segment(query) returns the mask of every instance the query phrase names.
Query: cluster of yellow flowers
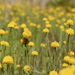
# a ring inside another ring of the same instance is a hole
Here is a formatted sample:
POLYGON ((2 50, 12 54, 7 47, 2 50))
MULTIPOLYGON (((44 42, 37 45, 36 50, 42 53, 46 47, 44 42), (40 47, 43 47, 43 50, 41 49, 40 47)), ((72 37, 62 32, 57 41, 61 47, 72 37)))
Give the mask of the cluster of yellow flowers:
POLYGON ((51 47, 55 48, 59 48, 59 46, 60 46, 58 42, 55 41, 51 43, 51 47))
POLYGON ((25 73, 29 73, 30 69, 31 69, 29 65, 26 65, 26 67, 25 65, 23 69, 25 73))
POLYGON ((2 29, 0 29, 0 35, 5 35, 6 32, 2 29))
POLYGON ((22 33, 23 37, 27 38, 31 38, 32 34, 29 30, 26 30, 22 33))
POLYGON ((2 41, 1 40, 0 45, 7 46, 9 47, 9 43, 6 41, 2 41))
POLYGON ((3 60, 3 64, 5 64, 9 65, 14 63, 14 62, 12 57, 8 55, 9 56, 5 56, 3 60))
POLYGON ((70 51, 69 53, 68 51, 68 55, 64 57, 64 61, 66 61, 66 63, 62 63, 64 64, 61 66, 65 67, 59 71, 59 75, 74 75, 75 71, 75 57, 72 56, 74 56, 74 52, 73 51, 70 51))

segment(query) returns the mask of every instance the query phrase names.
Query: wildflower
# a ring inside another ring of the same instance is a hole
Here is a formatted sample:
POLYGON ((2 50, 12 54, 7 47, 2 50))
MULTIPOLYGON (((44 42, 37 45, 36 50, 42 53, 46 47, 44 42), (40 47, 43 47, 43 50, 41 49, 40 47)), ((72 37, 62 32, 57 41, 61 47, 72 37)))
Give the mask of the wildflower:
POLYGON ((63 63, 62 66, 63 67, 67 67, 70 66, 66 63, 63 63))
POLYGON ((46 24, 46 28, 51 28, 51 25, 50 24, 46 24))
POLYGON ((38 54, 38 52, 36 51, 32 51, 32 53, 30 54, 37 56, 38 54))
POLYGON ((62 25, 61 24, 60 28, 63 32, 64 30, 64 26, 62 25))
POLYGON ((32 35, 30 31, 28 30, 26 31, 25 31, 22 33, 23 37, 28 38, 30 38, 32 35))
POLYGON ((59 74, 55 71, 51 71, 50 73, 49 71, 49 75, 57 75, 59 74))
POLYGON ((28 44, 29 42, 30 41, 26 38, 22 38, 20 41, 21 44, 28 44))
POLYGON ((42 42, 40 46, 42 47, 44 47, 47 46, 43 43, 42 42))
POLYGON ((21 23, 20 28, 26 28, 26 24, 22 24, 21 23))
POLYGON ((59 48, 59 43, 55 41, 51 43, 51 47, 55 48, 59 48))
POLYGON ((64 44, 66 44, 66 41, 63 41, 64 44))
POLYGON ((44 30, 43 28, 43 33, 49 33, 49 29, 45 28, 44 30))
POLYGON ((28 45, 29 46, 33 47, 34 46, 34 42, 29 42, 28 45))
POLYGON ((73 20, 69 19, 69 21, 68 19, 66 23, 68 24, 66 25, 72 26, 73 24, 73 20))
POLYGON ((68 52, 69 57, 70 56, 74 56, 74 52, 73 51, 69 51, 71 52, 68 52))
POLYGON ((8 55, 9 56, 6 56, 4 57, 2 62, 4 63, 2 64, 6 64, 9 65, 14 63, 14 62, 12 57, 8 55))
POLYGON ((0 35, 5 35, 5 31, 2 29, 0 29, 0 35))
POLYGON ((18 63, 17 68, 20 68, 20 65, 18 63))
POLYGON ((46 70, 42 70, 42 73, 45 74, 46 72, 46 70))
POLYGON ((38 24, 37 26, 38 30, 40 28, 40 24, 38 24))
POLYGON ((0 62, 0 69, 2 69, 2 64, 0 62))
POLYGON ((4 46, 8 46, 9 48, 9 43, 6 41, 1 41, 0 44, 4 46))
POLYGON ((11 21, 8 25, 9 28, 14 28, 17 24, 13 21, 11 21))
POLYGON ((74 30, 72 28, 68 28, 67 30, 66 28, 66 33, 69 35, 74 35, 74 30))
POLYGON ((19 27, 17 26, 15 26, 14 29, 19 29, 19 27))
POLYGON ((23 69, 25 73, 29 73, 30 69, 31 69, 30 66, 26 65, 26 67, 25 65, 23 69))

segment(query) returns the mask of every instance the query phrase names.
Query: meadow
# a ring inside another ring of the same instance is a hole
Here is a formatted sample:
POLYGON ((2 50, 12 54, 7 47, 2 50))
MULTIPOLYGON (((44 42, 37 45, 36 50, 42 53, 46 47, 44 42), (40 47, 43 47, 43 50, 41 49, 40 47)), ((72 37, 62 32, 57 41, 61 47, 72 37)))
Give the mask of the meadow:
POLYGON ((46 8, 42 8, 38 6, 34 6, 34 4, 33 3, 29 4, 28 2, 24 1, 21 3, 22 2, 17 2, 13 4, 7 4, 7 5, 2 2, 0 5, 0 75, 75 75, 75 8, 73 7, 56 6, 56 7, 51 5, 46 8))

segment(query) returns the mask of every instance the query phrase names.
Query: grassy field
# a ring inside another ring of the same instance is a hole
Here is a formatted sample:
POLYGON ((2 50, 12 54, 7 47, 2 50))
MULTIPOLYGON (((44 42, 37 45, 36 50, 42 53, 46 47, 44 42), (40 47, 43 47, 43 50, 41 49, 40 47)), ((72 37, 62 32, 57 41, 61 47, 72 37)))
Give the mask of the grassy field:
POLYGON ((58 6, 57 7, 53 6, 49 6, 45 9, 38 6, 34 6, 34 4, 33 3, 29 4, 29 3, 24 1, 23 3, 19 2, 12 4, 8 4, 6 5, 2 2, 0 6, 0 75, 75 75, 75 8, 70 7, 58 6))

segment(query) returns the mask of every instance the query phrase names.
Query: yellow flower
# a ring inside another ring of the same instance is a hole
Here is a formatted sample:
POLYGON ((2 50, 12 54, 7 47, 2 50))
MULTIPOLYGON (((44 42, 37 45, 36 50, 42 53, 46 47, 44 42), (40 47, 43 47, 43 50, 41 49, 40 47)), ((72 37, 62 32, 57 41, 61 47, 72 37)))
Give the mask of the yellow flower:
POLYGON ((22 24, 21 23, 20 28, 26 28, 26 24, 22 24))
POLYGON ((68 28, 67 30, 66 28, 66 33, 69 35, 74 35, 74 30, 72 28, 68 28))
POLYGON ((59 48, 59 43, 55 41, 51 43, 51 47, 55 48, 59 48))
POLYGON ((11 21, 8 25, 9 28, 14 28, 17 24, 13 21, 11 21))
POLYGON ((2 29, 0 29, 0 35, 5 35, 5 31, 2 29))
POLYGON ((63 41, 64 44, 66 44, 66 41, 63 41))
POLYGON ((62 25, 61 24, 60 28, 63 32, 64 30, 64 26, 62 25))
POLYGON ((9 43, 6 41, 1 41, 0 44, 4 46, 8 46, 9 48, 9 43))
POLYGON ((30 41, 26 38, 22 38, 20 41, 21 44, 28 44, 29 42, 30 41))
POLYGON ((47 21, 47 18, 43 18, 43 21, 47 21))
POLYGON ((25 73, 29 73, 30 69, 31 69, 30 66, 26 65, 26 67, 25 65, 23 69, 25 73))
POLYGON ((63 60, 68 62, 70 59, 70 57, 69 56, 65 56, 64 58, 65 59, 63 60))
POLYGON ((49 75, 58 75, 58 73, 57 72, 53 70, 54 71, 49 72, 49 75))
POLYGON ((17 26, 15 26, 14 29, 19 29, 19 27, 17 26))
POLYGON ((8 55, 9 56, 5 56, 2 62, 4 63, 2 64, 6 64, 9 65, 14 63, 13 58, 12 57, 8 55))
POLYGON ((63 63, 62 66, 63 67, 67 67, 70 66, 66 63, 63 63))
POLYGON ((68 52, 69 57, 70 56, 74 56, 74 52, 73 51, 69 51, 71 52, 68 52))
POLYGON ((22 33, 23 37, 28 38, 30 38, 32 35, 30 31, 28 30, 26 31, 25 31, 22 33))
POLYGON ((0 69, 2 69, 2 64, 0 62, 0 69))
POLYGON ((73 20, 69 19, 70 20, 67 20, 66 24, 72 26, 73 24, 73 20))
POLYGON ((28 45, 29 46, 33 47, 34 46, 34 42, 29 42, 28 45))
POLYGON ((71 12, 75 13, 75 9, 74 7, 71 11, 71 12))
POLYGON ((47 28, 51 28, 51 25, 50 24, 46 24, 45 28, 46 27, 47 28))
POLYGON ((20 68, 20 65, 18 63, 17 68, 20 68))
POLYGON ((43 43, 42 42, 40 46, 42 47, 44 47, 47 46, 43 43))
POLYGON ((38 52, 36 51, 32 51, 32 53, 30 54, 37 56, 38 54, 38 52))
POLYGON ((46 70, 42 70, 42 73, 45 74, 46 72, 46 70))
POLYGON ((40 24, 38 24, 37 26, 38 30, 40 28, 40 24))
POLYGON ((73 66, 69 66, 65 68, 64 68, 59 71, 59 75, 74 75, 75 71, 75 66, 71 65, 73 66))
POLYGON ((45 28, 44 30, 43 28, 43 33, 49 33, 49 29, 45 28))

